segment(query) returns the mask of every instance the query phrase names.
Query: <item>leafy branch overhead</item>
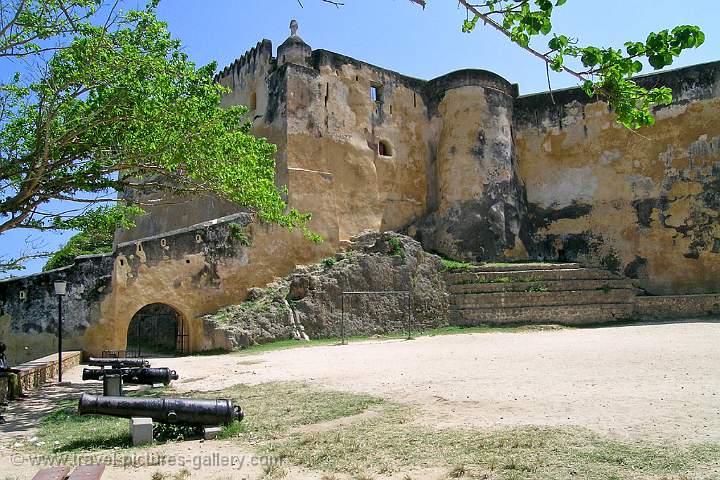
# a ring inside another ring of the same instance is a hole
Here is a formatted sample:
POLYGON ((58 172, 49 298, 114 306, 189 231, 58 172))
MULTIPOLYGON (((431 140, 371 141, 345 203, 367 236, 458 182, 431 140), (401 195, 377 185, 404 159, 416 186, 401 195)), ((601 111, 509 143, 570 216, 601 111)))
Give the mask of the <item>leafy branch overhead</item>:
POLYGON ((118 2, 108 4, 93 0, 0 0, 0 61, 22 58, 24 67, 9 81, 0 85, 0 233, 19 228, 42 230, 76 228, 66 219, 87 218, 110 212, 96 206, 119 201, 142 207, 169 201, 178 203, 189 195, 217 195, 258 213, 261 218, 292 229, 299 228, 315 239, 306 226, 310 215, 287 209, 282 190, 275 187, 275 146, 252 135, 246 107, 221 108, 221 97, 227 91, 214 80, 216 64, 197 67, 155 14, 156 0, 144 10, 120 11, 118 2))
MULTIPOLYGON (((480 24, 497 30, 531 54, 545 62, 548 69, 569 74, 576 78, 588 96, 604 99, 617 115, 617 121, 626 127, 634 129, 654 124, 652 106, 668 104, 672 101, 671 88, 661 87, 647 89, 639 85, 631 78, 643 70, 645 60, 656 70, 669 66, 684 50, 701 46, 705 40, 705 35, 698 26, 682 25, 673 29, 650 33, 644 41, 627 41, 622 49, 581 45, 579 39, 553 32, 552 16, 556 8, 564 6, 568 0, 487 0, 478 4, 468 0, 457 0, 467 13, 467 17, 462 26, 463 32, 470 33, 480 24), (535 37, 546 36, 553 34, 546 48, 532 44, 535 37)), ((425 8, 430 0, 408 0, 425 8)))
POLYGON ((686 49, 698 47, 704 43, 705 37, 699 27, 690 25, 679 26, 673 29, 649 34, 644 42, 627 41, 622 49, 581 46, 578 39, 556 34, 549 40, 547 50, 540 51, 530 44, 533 37, 549 35, 553 31, 552 16, 555 8, 563 6, 567 0, 525 0, 521 1, 489 0, 482 4, 474 4, 466 0, 459 0, 469 14, 463 25, 463 32, 472 32, 479 21, 498 30, 526 50, 545 61, 549 68, 557 72, 565 72, 577 78, 588 95, 605 99, 617 115, 618 122, 629 128, 637 129, 655 123, 650 109, 656 105, 669 104, 672 100, 672 91, 666 87, 646 89, 633 81, 632 77, 643 70, 643 58, 655 69, 661 69, 672 64, 674 59, 686 49), (574 60, 578 67, 570 66, 568 62, 574 60))

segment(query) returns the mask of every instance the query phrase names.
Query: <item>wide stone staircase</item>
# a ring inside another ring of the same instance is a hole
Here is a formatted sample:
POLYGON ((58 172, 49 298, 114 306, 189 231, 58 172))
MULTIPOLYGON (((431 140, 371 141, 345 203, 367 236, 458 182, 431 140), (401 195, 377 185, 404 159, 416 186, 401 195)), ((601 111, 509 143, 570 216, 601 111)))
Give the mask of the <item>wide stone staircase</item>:
POLYGON ((469 326, 526 323, 575 325, 611 322, 631 318, 634 312, 636 291, 629 280, 606 270, 585 267, 575 263, 550 264, 546 263, 531 264, 506 264, 494 266, 478 266, 457 270, 448 270, 445 274, 445 280, 451 294, 450 323, 459 326, 469 326))

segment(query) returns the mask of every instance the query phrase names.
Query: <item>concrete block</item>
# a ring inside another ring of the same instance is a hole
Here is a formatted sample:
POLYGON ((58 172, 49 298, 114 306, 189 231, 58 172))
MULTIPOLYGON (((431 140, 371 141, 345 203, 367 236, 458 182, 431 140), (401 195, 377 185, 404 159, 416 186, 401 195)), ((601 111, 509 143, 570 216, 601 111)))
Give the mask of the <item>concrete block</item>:
POLYGON ((138 446, 152 443, 153 439, 153 421, 151 418, 141 417, 132 417, 130 420, 130 428, 132 437, 133 445, 138 446))
POLYGON ((218 427, 204 427, 203 430, 203 438, 206 440, 212 440, 217 438, 222 428, 218 427))
POLYGON ((103 396, 123 396, 123 383, 121 375, 105 375, 103 378, 103 396))

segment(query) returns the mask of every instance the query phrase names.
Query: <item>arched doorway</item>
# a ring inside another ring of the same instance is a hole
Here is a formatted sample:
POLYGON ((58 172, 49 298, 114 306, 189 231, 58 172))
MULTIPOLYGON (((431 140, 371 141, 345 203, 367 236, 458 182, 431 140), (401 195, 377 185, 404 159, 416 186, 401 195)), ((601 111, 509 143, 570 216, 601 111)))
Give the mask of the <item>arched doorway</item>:
POLYGON ((188 352, 188 329, 184 318, 177 310, 165 304, 159 303, 154 303, 141 308, 131 319, 128 330, 126 353, 126 357, 165 356, 172 356, 188 352))

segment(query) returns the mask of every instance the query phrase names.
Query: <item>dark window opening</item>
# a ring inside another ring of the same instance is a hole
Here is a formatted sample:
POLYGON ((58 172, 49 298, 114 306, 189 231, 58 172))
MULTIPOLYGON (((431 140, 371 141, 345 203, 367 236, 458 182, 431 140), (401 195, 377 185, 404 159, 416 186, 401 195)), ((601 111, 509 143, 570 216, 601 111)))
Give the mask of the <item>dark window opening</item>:
POLYGON ((418 107, 417 106, 417 95, 415 92, 413 95, 413 100, 414 108, 418 107))
POLYGON ((378 144, 378 154, 381 156, 390 157, 393 155, 392 148, 389 142, 385 140, 381 140, 378 144))
POLYGON ((325 105, 327 108, 329 96, 329 81, 326 85, 326 90, 325 97, 324 102, 325 100, 325 105))
POLYGON ((250 111, 255 111, 257 108, 257 96, 256 92, 252 92, 250 96, 249 104, 248 107, 250 111))
POLYGON ((383 91, 382 86, 376 85, 372 85, 371 88, 370 93, 372 101, 379 103, 382 103, 383 99, 383 91))

